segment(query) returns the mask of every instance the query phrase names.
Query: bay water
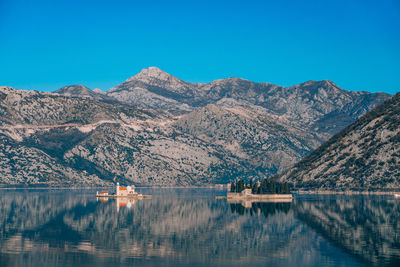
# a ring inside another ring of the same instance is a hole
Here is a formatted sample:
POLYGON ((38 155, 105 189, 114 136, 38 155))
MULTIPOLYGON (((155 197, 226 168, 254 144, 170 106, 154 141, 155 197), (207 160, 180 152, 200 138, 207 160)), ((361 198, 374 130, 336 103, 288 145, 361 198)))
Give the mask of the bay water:
POLYGON ((0 266, 194 266, 400 266, 400 201, 392 196, 338 195, 296 195, 291 203, 228 203, 226 199, 215 199, 215 196, 225 196, 227 191, 212 189, 137 188, 137 192, 152 195, 152 199, 132 200, 96 199, 94 190, 0 190, 0 266))

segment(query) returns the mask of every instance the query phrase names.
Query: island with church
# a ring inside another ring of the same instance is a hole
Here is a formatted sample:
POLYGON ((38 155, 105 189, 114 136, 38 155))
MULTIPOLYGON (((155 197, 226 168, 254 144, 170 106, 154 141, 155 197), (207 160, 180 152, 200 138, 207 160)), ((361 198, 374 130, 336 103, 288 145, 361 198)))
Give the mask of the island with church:
POLYGON ((286 183, 279 183, 274 181, 270 179, 265 179, 261 182, 257 182, 253 183, 252 179, 249 183, 245 183, 242 179, 237 182, 232 182, 230 185, 230 192, 228 192, 226 198, 229 200, 237 200, 266 201, 275 201, 273 202, 282 201, 291 201, 293 197, 291 193, 289 184, 285 182, 286 183))
POLYGON ((96 197, 119 198, 134 198, 139 199, 146 198, 150 198, 153 196, 149 195, 144 195, 139 193, 135 191, 135 187, 134 185, 123 187, 118 183, 117 184, 115 193, 109 193, 108 191, 104 191, 96 192, 96 197))

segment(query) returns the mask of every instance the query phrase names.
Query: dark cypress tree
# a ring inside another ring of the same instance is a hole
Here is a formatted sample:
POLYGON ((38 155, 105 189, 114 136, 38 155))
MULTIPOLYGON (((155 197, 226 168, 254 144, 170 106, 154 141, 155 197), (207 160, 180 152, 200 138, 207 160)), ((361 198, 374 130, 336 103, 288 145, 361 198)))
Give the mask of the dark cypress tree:
POLYGON ((276 186, 274 181, 272 180, 273 181, 269 181, 271 182, 271 186, 272 190, 271 189, 272 193, 271 191, 272 194, 276 192, 276 186))
POLYGON ((283 183, 284 189, 284 193, 286 194, 290 194, 290 187, 288 183, 286 182, 283 183))
POLYGON ((231 192, 235 192, 236 190, 236 186, 235 182, 232 182, 231 185, 231 192))
POLYGON ((268 182, 265 178, 263 181, 263 183, 262 181, 260 188, 261 186, 261 192, 259 193, 264 194, 268 193, 268 182))
POLYGON ((276 193, 281 194, 282 192, 282 185, 278 183, 276 185, 276 193))
POLYGON ((258 186, 257 188, 257 183, 254 183, 252 186, 252 194, 257 194, 258 186))
POLYGON ((270 181, 265 180, 266 182, 266 193, 270 194, 274 193, 272 185, 272 182, 270 181))
POLYGON ((242 192, 245 188, 245 184, 243 180, 240 180, 238 183, 238 193, 242 192))

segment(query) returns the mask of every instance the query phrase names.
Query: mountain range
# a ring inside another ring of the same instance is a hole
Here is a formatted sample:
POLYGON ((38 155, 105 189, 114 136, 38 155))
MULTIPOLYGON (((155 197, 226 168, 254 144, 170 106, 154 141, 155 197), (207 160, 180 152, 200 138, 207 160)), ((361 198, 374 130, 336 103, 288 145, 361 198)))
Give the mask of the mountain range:
POLYGON ((320 81, 310 81, 297 85, 286 87, 265 83, 257 83, 237 78, 230 78, 218 80, 206 84, 185 82, 155 67, 151 67, 143 70, 138 74, 128 79, 121 84, 107 91, 105 95, 113 97, 118 100, 146 108, 167 110, 173 114, 182 114, 210 104, 215 104, 228 107, 239 106, 250 108, 291 126, 298 126, 309 129, 320 135, 323 139, 343 128, 363 114, 372 109, 372 107, 388 98, 388 94, 380 93, 372 94, 368 92, 357 92, 342 90, 334 83, 328 80, 320 81))
POLYGON ((0 87, 0 183, 7 185, 15 184, 76 185, 104 185, 117 181, 142 185, 190 185, 224 183, 238 178, 257 179, 271 176, 286 169, 318 147, 323 142, 391 96, 384 93, 355 92, 343 90, 331 81, 310 81, 297 85, 286 87, 265 83, 257 83, 237 78, 217 80, 206 84, 185 82, 155 67, 151 67, 128 79, 123 83, 104 92, 100 90, 91 90, 81 85, 66 86, 52 93, 18 90, 8 87, 0 87))

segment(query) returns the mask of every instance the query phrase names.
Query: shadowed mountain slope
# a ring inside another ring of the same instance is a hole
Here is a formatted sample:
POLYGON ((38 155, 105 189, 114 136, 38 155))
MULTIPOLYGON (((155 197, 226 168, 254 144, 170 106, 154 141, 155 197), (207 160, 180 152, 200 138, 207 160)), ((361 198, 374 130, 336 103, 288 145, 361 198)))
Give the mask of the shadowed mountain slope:
POLYGON ((292 183, 295 187, 302 188, 347 189, 394 189, 400 188, 400 92, 392 98, 377 107, 334 136, 313 152, 277 178, 282 181, 286 181, 292 183))

